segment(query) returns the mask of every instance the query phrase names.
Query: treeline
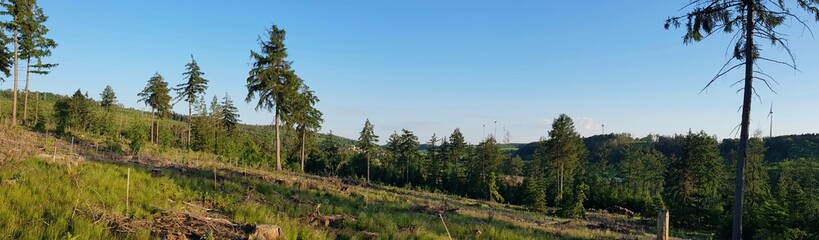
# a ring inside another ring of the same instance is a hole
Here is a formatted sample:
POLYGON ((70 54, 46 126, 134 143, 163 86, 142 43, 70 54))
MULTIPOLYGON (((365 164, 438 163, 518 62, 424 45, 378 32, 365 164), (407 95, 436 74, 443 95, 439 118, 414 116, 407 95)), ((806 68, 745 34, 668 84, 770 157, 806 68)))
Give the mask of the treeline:
MULTIPOLYGON (((733 184, 733 171, 737 157, 735 152, 725 151, 733 140, 725 140, 720 144, 715 137, 702 132, 670 136, 651 135, 643 138, 633 138, 627 134, 612 134, 581 138, 577 133, 570 117, 562 115, 555 120, 547 138, 532 144, 532 154, 523 159, 518 153, 529 151, 524 147, 514 152, 503 152, 492 135, 476 145, 468 145, 459 129, 444 137, 434 135, 424 142, 425 150, 418 150, 422 143, 412 131, 404 130, 391 134, 383 146, 378 146, 379 137, 373 134, 374 125, 367 120, 357 142, 345 144, 337 137, 332 136, 320 142, 308 159, 306 171, 317 174, 346 178, 351 181, 370 182, 444 192, 468 197, 528 206, 535 211, 541 211, 565 217, 583 217, 585 208, 603 209, 614 206, 625 207, 644 216, 654 217, 659 209, 669 208, 674 226, 717 233, 721 239, 730 235, 730 215, 733 184)), ((765 161, 767 140, 758 136, 750 141, 749 155, 746 170, 746 236, 753 239, 783 236, 787 239, 815 238, 818 228, 813 222, 819 220, 819 162, 814 154, 809 158, 796 158, 773 162, 765 161)))

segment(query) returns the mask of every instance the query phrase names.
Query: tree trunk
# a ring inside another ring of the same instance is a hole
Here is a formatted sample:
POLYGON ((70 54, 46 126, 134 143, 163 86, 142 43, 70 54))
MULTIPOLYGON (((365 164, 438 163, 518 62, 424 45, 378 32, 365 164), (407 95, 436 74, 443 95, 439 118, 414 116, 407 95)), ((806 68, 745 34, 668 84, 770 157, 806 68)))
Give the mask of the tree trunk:
POLYGON ((36 99, 35 106, 35 116, 34 125, 35 127, 38 123, 39 119, 39 103, 40 101, 39 92, 37 92, 35 98, 36 99))
POLYGON ((17 110, 18 76, 18 45, 17 30, 15 29, 13 33, 14 60, 13 66, 14 74, 13 94, 12 115, 12 121, 13 125, 17 125, 17 110))
POLYGON ((151 118, 150 135, 150 142, 153 143, 154 143, 154 138, 155 120, 155 116, 154 111, 155 111, 152 107, 151 112, 151 118))
POLYGON ((739 240, 742 238, 742 212, 744 189, 744 170, 747 157, 747 149, 749 134, 749 126, 752 95, 753 65, 755 56, 753 56, 753 52, 754 20, 753 16, 756 5, 753 0, 745 0, 746 10, 745 16, 746 20, 744 28, 746 41, 744 50, 745 70, 744 88, 740 137, 739 150, 739 158, 736 167, 736 176, 735 180, 736 186, 734 199, 732 232, 732 239, 739 240))
POLYGON ((279 112, 277 109, 275 116, 275 122, 276 142, 276 170, 281 172, 282 168, 280 158, 280 127, 279 112))
POLYGON ((26 58, 27 62, 26 61, 27 66, 26 71, 26 76, 24 90, 24 108, 23 117, 22 119, 24 123, 26 122, 28 118, 27 113, 29 89, 30 69, 30 58, 26 58))
POLYGON ((301 152, 301 170, 303 174, 305 170, 305 153, 306 135, 306 130, 302 130, 301 152))
POLYGON ((191 132, 192 124, 192 109, 191 111, 192 106, 191 102, 188 102, 189 108, 188 123, 188 129, 186 147, 187 145, 188 150, 190 150, 191 135, 192 131, 191 132))
POLYGON ((367 183, 370 183, 371 179, 370 181, 370 162, 371 160, 369 154, 369 150, 367 153, 366 159, 367 157, 367 183))

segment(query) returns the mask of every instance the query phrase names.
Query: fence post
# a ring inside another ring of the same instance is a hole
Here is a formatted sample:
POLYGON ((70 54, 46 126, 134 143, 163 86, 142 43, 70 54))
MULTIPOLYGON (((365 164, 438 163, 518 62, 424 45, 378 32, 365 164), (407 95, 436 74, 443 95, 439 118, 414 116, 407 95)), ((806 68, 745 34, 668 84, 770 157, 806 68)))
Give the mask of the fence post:
POLYGON ((669 238, 669 214, 668 209, 662 209, 658 212, 657 223, 657 240, 668 240, 669 238))

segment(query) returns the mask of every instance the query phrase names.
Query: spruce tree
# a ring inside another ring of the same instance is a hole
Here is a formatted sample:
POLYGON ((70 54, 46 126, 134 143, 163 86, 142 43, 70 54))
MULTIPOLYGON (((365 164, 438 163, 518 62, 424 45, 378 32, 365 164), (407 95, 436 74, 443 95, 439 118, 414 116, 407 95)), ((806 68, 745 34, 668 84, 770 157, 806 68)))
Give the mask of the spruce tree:
POLYGON ((547 182, 551 185, 551 198, 556 200, 556 202, 560 202, 566 188, 572 188, 576 174, 581 166, 586 155, 586 150, 581 137, 575 130, 573 120, 565 114, 562 114, 552 122, 552 130, 549 131, 549 138, 540 146, 543 147, 541 157, 545 167, 547 168, 546 175, 547 182))
POLYGON ((225 128, 228 134, 232 134, 235 130, 236 126, 240 121, 239 119, 240 115, 238 114, 238 110, 233 103, 233 102, 229 95, 226 93, 221 103, 222 108, 220 109, 222 110, 221 117, 222 117, 221 122, 222 126, 225 128))
POLYGON ((209 81, 202 76, 204 75, 193 56, 191 54, 191 62, 185 65, 186 70, 183 74, 185 77, 185 82, 177 85, 173 90, 179 94, 175 97, 176 103, 183 100, 188 103, 189 112, 187 121, 188 123, 188 134, 186 144, 186 146, 190 147, 191 133, 191 128, 192 104, 196 101, 199 96, 204 94, 208 87, 207 85, 209 81))
POLYGON ((101 93, 100 96, 101 97, 100 104, 106 111, 110 111, 113 106, 117 103, 117 98, 115 93, 110 85, 107 85, 101 93))
POLYGON ((366 179, 369 184, 370 180, 370 165, 371 155, 374 153, 378 146, 377 144, 379 140, 377 139, 379 138, 374 132, 374 126, 367 118, 363 128, 361 131, 356 145, 362 152, 366 161, 366 168, 367 174, 366 179))
POLYGON ((284 44, 286 32, 275 25, 266 33, 268 34, 267 41, 260 40, 261 52, 250 51, 251 58, 255 61, 252 65, 247 82, 248 94, 245 100, 249 102, 258 97, 258 101, 255 108, 257 111, 263 109, 274 113, 274 117, 276 150, 276 169, 281 171, 281 151, 280 122, 290 114, 289 109, 291 103, 297 94, 302 83, 290 66, 291 62, 287 61, 287 50, 284 44))
POLYGON ((26 70, 24 94, 23 120, 27 122, 28 116, 28 101, 30 74, 40 74, 42 75, 49 74, 51 69, 59 65, 55 63, 44 63, 42 59, 51 55, 51 49, 56 48, 57 44, 54 40, 45 36, 49 30, 44 24, 49 18, 43 14, 43 9, 36 5, 36 1, 31 1, 32 18, 29 25, 22 29, 20 39, 20 58, 26 59, 26 70), (37 62, 32 65, 32 58, 37 62))
POLYGON ((158 122, 154 119, 158 116, 160 119, 169 115, 171 109, 170 98, 168 84, 159 73, 155 73, 149 80, 146 86, 138 95, 139 99, 138 102, 142 102, 151 108, 152 119, 150 141, 155 143, 159 140, 158 133, 158 122))
POLYGON ((320 128, 323 121, 322 112, 315 108, 315 105, 320 101, 313 91, 300 80, 301 84, 301 88, 291 105, 291 113, 288 117, 287 121, 295 125, 296 130, 300 144, 300 153, 301 171, 304 173, 306 149, 308 134, 312 135, 315 132, 320 128))
POLYGON ((764 62, 785 65, 796 70, 795 60, 788 45, 787 35, 776 29, 790 20, 807 27, 806 23, 790 10, 795 7, 805 11, 813 18, 819 22, 819 1, 811 0, 802 0, 790 1, 787 5, 785 0, 773 1, 751 0, 695 0, 687 2, 684 8, 691 8, 691 11, 681 16, 669 17, 665 22, 665 29, 672 27, 679 28, 684 21, 686 32, 683 37, 684 44, 701 41, 714 33, 721 31, 728 33, 739 31, 730 41, 733 46, 733 55, 707 84, 706 88, 717 79, 736 69, 744 69, 744 77, 741 81, 743 94, 740 128, 739 158, 735 170, 735 182, 734 207, 732 211, 732 239, 737 240, 742 239, 742 213, 745 163, 748 156, 748 148, 751 102, 755 89, 753 85, 754 79, 763 82, 770 88, 770 83, 775 82, 773 78, 759 69, 759 63, 764 62), (760 45, 756 40, 765 40, 773 46, 785 49, 790 56, 789 62, 762 57, 760 45))

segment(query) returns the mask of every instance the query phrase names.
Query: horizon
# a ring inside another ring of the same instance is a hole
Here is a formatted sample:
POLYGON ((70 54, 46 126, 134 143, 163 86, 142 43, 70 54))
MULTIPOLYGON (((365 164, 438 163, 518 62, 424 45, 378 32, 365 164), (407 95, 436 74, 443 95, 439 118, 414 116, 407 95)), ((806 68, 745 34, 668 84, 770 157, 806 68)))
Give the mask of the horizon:
MULTIPOLYGON (((512 143, 531 143, 547 135, 552 120, 563 112, 573 118, 578 132, 585 137, 606 133, 628 133, 637 138, 651 134, 670 135, 702 130, 721 139, 738 137, 740 96, 731 85, 734 73, 699 93, 727 58, 728 36, 712 36, 709 40, 684 46, 680 29, 663 30, 662 23, 669 16, 678 15, 683 3, 647 1, 619 3, 551 3, 529 2, 513 5, 487 2, 406 4, 387 2, 323 3, 259 3, 218 5, 213 2, 129 2, 125 3, 40 1, 49 18, 50 37, 61 43, 46 61, 60 64, 49 76, 32 75, 31 90, 69 95, 79 88, 95 99, 106 85, 112 86, 121 104, 138 110, 146 107, 136 102, 136 95, 155 71, 163 75, 171 87, 181 82, 184 68, 192 53, 211 82, 205 100, 230 94, 240 111, 242 124, 269 125, 273 115, 264 111, 257 112, 244 100, 250 50, 258 51, 257 38, 274 23, 287 31, 286 45, 295 70, 322 100, 316 106, 326 117, 321 131, 356 140, 366 118, 371 120, 382 145, 393 131, 412 130, 423 143, 434 133, 444 137, 459 127, 469 143, 474 143, 497 130, 499 137, 509 128, 512 143), (607 13, 640 8, 632 14, 613 17, 607 13), (192 7, 190 12, 176 12, 180 7, 192 7), (273 16, 267 15, 266 9, 276 9, 273 16)), ((812 104, 819 82, 811 80, 819 76, 816 40, 802 29, 785 28, 801 72, 774 65, 760 65, 781 84, 772 86, 777 94, 759 86, 760 99, 753 98, 751 130, 759 129, 768 136, 768 107, 774 103, 774 136, 814 133, 819 129, 819 113, 812 104)), ((782 60, 783 50, 763 45, 765 53, 782 60)), ((0 88, 11 88, 9 77, 0 88)), ((174 112, 182 112, 182 106, 174 106, 174 112)))

